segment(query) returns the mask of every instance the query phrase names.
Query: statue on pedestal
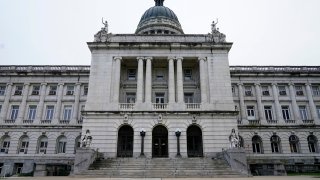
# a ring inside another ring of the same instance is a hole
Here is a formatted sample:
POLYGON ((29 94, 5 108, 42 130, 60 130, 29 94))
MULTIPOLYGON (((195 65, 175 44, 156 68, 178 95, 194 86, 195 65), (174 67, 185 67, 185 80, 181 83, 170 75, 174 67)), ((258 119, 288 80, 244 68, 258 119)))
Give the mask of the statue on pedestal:
POLYGON ((92 136, 90 134, 90 130, 87 130, 85 135, 84 136, 82 140, 82 147, 90 147, 91 145, 92 140, 92 136))
POLYGON ((231 135, 229 136, 230 148, 238 148, 239 146, 239 142, 240 144, 239 138, 236 133, 235 129, 232 129, 231 135))

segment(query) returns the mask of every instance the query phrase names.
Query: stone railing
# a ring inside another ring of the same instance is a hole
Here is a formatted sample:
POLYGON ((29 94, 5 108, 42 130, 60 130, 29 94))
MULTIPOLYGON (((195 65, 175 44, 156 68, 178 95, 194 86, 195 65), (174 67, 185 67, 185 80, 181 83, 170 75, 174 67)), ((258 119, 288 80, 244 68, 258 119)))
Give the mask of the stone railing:
POLYGON ((285 123, 288 124, 295 124, 297 122, 294 120, 285 120, 285 123))
POLYGON ((267 123, 270 124, 278 124, 278 121, 276 120, 267 120, 267 123))
POLYGON ((62 124, 69 124, 70 122, 70 120, 60 120, 59 123, 62 124))
POLYGON ((23 124, 33 124, 34 121, 32 120, 23 120, 23 124))
POLYGON ((81 66, 61 65, 51 66, 53 65, 43 66, 36 66, 32 65, 20 66, 11 65, 13 66, 0 66, 0 72, 82 72, 89 73, 90 69, 90 66, 81 66))
POLYGON ((167 110, 168 106, 168 104, 157 103, 153 103, 155 104, 152 104, 153 109, 156 110, 167 110))
POLYGON ((231 168, 232 170, 237 171, 241 173, 249 176, 250 174, 248 170, 248 167, 246 153, 244 149, 238 148, 234 148, 232 149, 224 150, 222 153, 223 157, 227 162, 231 168))
POLYGON ((123 103, 119 104, 119 109, 122 110, 133 110, 135 106, 135 104, 133 103, 123 103))
POLYGON ((314 120, 302 120, 303 124, 314 124, 314 120))
POLYGON ((51 124, 52 121, 50 120, 41 120, 41 124, 51 124))
POLYGON ((260 125, 260 120, 248 120, 250 126, 251 125, 260 125))
POLYGON ((5 120, 5 123, 8 124, 14 124, 15 122, 15 120, 14 120, 8 119, 10 120, 5 120))
POLYGON ((199 103, 186 103, 186 109, 189 110, 197 110, 201 109, 201 104, 199 103))

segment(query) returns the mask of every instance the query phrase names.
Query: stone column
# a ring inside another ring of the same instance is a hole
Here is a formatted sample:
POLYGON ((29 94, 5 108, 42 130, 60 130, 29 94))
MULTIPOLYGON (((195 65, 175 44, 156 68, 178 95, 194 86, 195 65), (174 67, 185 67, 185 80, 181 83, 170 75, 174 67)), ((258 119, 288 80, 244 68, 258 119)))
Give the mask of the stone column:
POLYGON ((292 106, 294 118, 293 118, 296 122, 297 123, 302 124, 302 121, 300 117, 299 108, 297 104, 296 99, 294 87, 294 84, 292 83, 289 84, 290 97, 292 104, 292 106))
POLYGON ((41 122, 43 116, 44 102, 46 94, 47 83, 42 83, 41 85, 41 89, 39 102, 37 108, 35 123, 37 123, 37 124, 41 122))
POLYGON ((169 57, 168 59, 169 63, 169 69, 168 67, 169 71, 168 81, 169 95, 169 104, 175 103, 175 85, 174 68, 174 59, 173 57, 169 57))
POLYGON ((29 90, 30 83, 29 85, 29 83, 25 83, 24 85, 22 97, 22 101, 19 107, 19 109, 17 121, 16 123, 22 123, 23 119, 24 121, 25 114, 27 107, 26 107, 29 90))
POLYGON ((263 109, 262 98, 260 84, 258 83, 256 83, 255 86, 257 100, 258 116, 260 120, 261 124, 267 124, 266 120, 264 116, 264 111, 263 109))
POLYGON ((144 58, 146 59, 146 72, 145 93, 145 103, 151 104, 152 102, 152 60, 151 62, 152 58, 153 57, 148 57, 144 58))
POLYGON ((311 85, 312 84, 308 83, 306 85, 306 92, 309 103, 311 113, 311 117, 314 121, 314 122, 319 124, 319 123, 316 107, 314 102, 312 93, 311 89, 311 85))
POLYGON ((122 57, 114 57, 114 62, 115 60, 114 64, 115 68, 114 75, 113 94, 113 102, 115 103, 119 103, 120 84, 121 70, 121 63, 122 57))
POLYGON ((7 114, 9 106, 9 102, 11 97, 12 91, 12 83, 8 83, 6 89, 5 93, 5 97, 4 101, 2 105, 2 108, 0 116, 0 123, 4 123, 4 122, 7 118, 7 114))
POLYGON ((205 73, 206 71, 205 72, 206 64, 205 65, 206 58, 204 57, 199 57, 198 60, 199 60, 200 74, 200 80, 201 96, 201 103, 205 103, 209 102, 207 100, 207 77, 206 79, 207 74, 205 73))
POLYGON ((283 121, 281 106, 279 101, 279 97, 277 88, 277 84, 276 83, 272 83, 273 95, 274 96, 275 108, 276 119, 278 120, 278 123, 284 123, 283 121))
POLYGON ((240 108, 241 117, 243 125, 244 124, 248 124, 246 112, 246 109, 244 99, 243 85, 244 84, 240 83, 238 85, 239 94, 240 108))
POLYGON ((72 121, 71 123, 77 124, 78 117, 79 111, 79 107, 81 92, 81 83, 76 83, 75 98, 74 109, 73 107, 72 121))
POLYGON ((61 115, 61 107, 63 95, 63 91, 64 85, 63 83, 59 83, 58 85, 58 89, 57 102, 55 109, 54 122, 51 122, 55 124, 59 123, 59 122, 61 115))
POLYGON ((143 89, 144 75, 143 77, 144 71, 143 67, 144 61, 143 63, 144 57, 139 57, 137 58, 138 62, 138 66, 137 83, 137 101, 135 102, 140 103, 144 102, 143 101, 143 89))
POLYGON ((184 94, 183 79, 182 64, 183 58, 181 57, 177 57, 177 102, 181 104, 184 103, 184 94))

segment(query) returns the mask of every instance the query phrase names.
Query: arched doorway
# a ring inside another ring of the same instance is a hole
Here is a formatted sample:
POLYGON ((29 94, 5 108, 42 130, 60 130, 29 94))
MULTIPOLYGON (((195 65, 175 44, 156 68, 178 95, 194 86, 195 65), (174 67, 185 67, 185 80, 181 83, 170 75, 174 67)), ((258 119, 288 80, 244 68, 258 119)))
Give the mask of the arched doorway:
POLYGON ((163 126, 159 125, 153 129, 152 136, 152 156, 157 158, 158 157, 168 157, 168 133, 167 129, 163 126))
POLYGON ((203 155, 202 135, 202 133, 201 129, 197 126, 191 125, 187 130, 187 151, 188 157, 202 157, 203 155))
POLYGON ((132 157, 133 155, 133 139, 134 135, 132 127, 126 125, 121 127, 118 132, 118 141, 117 156, 120 157, 132 157))

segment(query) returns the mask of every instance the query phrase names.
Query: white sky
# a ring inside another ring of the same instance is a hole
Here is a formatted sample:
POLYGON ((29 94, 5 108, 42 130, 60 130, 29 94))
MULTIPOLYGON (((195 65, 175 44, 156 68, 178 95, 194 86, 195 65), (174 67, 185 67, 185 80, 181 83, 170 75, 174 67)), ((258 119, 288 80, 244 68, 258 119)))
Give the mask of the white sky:
MULTIPOLYGON (((219 18, 219 25, 220 31, 227 35, 227 41, 234 42, 229 59, 231 65, 320 65, 320 0, 165 0, 165 5, 174 11, 178 17, 183 29, 186 34, 208 34, 212 20, 219 18)), ((0 65, 90 65, 90 52, 85 42, 93 41, 93 35, 102 28, 101 17, 107 19, 109 23, 109 30, 113 33, 134 33, 142 14, 150 7, 154 5, 154 0, 0 0, 0 65)))

